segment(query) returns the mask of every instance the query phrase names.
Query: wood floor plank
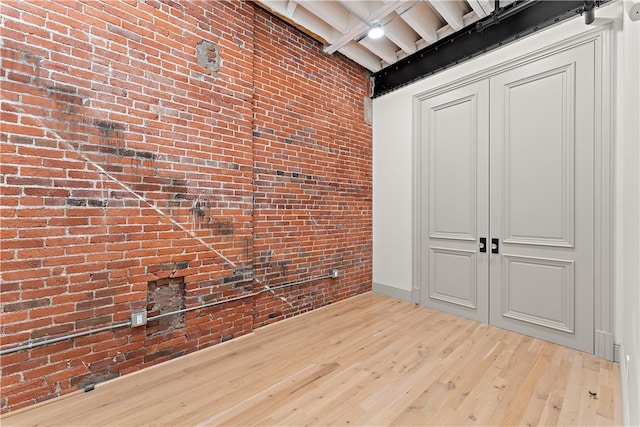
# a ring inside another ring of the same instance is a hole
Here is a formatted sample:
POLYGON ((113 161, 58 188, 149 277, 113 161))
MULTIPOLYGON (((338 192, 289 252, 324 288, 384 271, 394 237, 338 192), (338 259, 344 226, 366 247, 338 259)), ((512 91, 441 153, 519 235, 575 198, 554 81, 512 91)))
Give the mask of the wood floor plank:
POLYGON ((446 425, 617 425, 621 424, 619 365, 584 353, 491 326, 376 294, 366 294, 261 328, 250 334, 96 386, 90 393, 76 393, 16 411, 0 418, 3 426, 166 425, 279 425, 401 425, 405 426, 446 425), (589 390, 597 393, 596 399, 589 396, 589 390))

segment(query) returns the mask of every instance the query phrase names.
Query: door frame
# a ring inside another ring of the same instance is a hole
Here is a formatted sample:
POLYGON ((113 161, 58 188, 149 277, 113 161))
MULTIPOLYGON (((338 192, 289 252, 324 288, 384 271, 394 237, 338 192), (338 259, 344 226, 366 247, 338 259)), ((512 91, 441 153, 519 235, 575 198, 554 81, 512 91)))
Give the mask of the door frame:
POLYGON ((594 132, 595 136, 594 193, 594 308, 594 354, 598 357, 614 361, 613 306, 613 161, 613 77, 615 69, 613 51, 613 24, 609 23, 566 38, 529 53, 513 57, 494 66, 482 69, 429 90, 418 93, 413 96, 413 166, 412 170, 413 184, 413 230, 412 253, 413 263, 411 301, 419 305, 423 291, 422 286, 428 274, 427 267, 422 264, 422 217, 428 213, 424 197, 423 180, 421 136, 420 107, 422 100, 492 76, 513 68, 583 44, 593 43, 595 51, 595 77, 596 81, 595 96, 595 113, 594 132))

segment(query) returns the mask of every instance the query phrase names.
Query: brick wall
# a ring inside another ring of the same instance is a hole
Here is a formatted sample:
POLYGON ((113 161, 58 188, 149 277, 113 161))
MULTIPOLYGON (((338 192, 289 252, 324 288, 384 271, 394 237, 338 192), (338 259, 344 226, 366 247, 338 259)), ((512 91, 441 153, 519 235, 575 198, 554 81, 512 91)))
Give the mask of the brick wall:
POLYGON ((1 317, 2 349, 110 325, 126 324, 133 310, 159 314, 259 292, 256 296, 159 319, 142 328, 123 327, 1 356, 1 411, 6 412, 155 364, 246 333, 269 322, 294 315, 371 289, 371 128, 365 122, 363 105, 369 83, 366 71, 338 55, 323 55, 321 45, 249 2, 155 1, 38 2, 9 0, 0 3, 2 116, 1 123, 1 317), (340 278, 311 281, 287 288, 267 289, 327 274, 332 267, 340 270, 340 278))

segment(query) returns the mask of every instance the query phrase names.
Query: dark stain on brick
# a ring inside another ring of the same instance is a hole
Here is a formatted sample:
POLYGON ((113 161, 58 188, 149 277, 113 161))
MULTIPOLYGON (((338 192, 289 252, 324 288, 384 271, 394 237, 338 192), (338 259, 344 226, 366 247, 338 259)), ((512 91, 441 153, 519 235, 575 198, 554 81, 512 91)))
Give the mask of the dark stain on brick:
POLYGON ((246 277, 252 277, 253 275, 253 266, 251 265, 247 265, 243 266, 237 266, 232 269, 234 275, 242 275, 246 277))
POLYGON ((81 199, 67 198, 66 200, 66 204, 69 206, 86 206, 87 202, 87 200, 85 199, 81 199))
POLYGON ((42 57, 40 57, 28 52, 22 52, 22 62, 26 64, 28 64, 37 69, 40 65, 41 60, 42 62, 42 57))
POLYGON ((28 137, 17 135, 11 135, 11 141, 13 144, 24 145, 32 145, 36 142, 35 141, 33 137, 28 137))
POLYGON ((135 155, 135 151, 130 149, 120 147, 120 148, 117 149, 115 154, 122 157, 134 157, 135 155))
POLYGON ((122 136, 121 132, 122 132, 121 126, 116 123, 107 121, 99 121, 94 124, 98 127, 99 136, 104 139, 109 140, 116 139, 120 139, 122 136))
POLYGON ((62 93, 64 93, 73 95, 77 94, 77 88, 70 86, 69 86, 62 84, 53 84, 46 87, 51 91, 62 93))
POLYGON ((198 218, 204 218, 205 216, 205 212, 203 207, 197 206, 198 207, 194 207, 190 208, 190 210, 195 217, 198 218))
POLYGON ((186 353, 185 352, 184 350, 180 351, 179 351, 171 353, 169 358, 172 359, 174 359, 182 356, 186 353))
MULTIPOLYGON (((173 262, 169 262, 161 263, 155 271, 174 271, 182 269, 188 268, 190 262, 186 261, 182 261, 175 263, 173 262)), ((147 268, 148 272, 150 272, 151 268, 147 268)))
POLYGON ((26 301, 10 303, 5 305, 3 309, 4 312, 11 312, 28 310, 28 309, 50 305, 50 298, 40 298, 42 299, 37 299, 26 301))
MULTIPOLYGON (((122 147, 106 146, 100 145, 95 148, 98 152, 110 155, 113 155, 121 157, 129 157, 134 158, 136 157, 144 159, 153 159, 157 156, 153 153, 148 151, 143 151, 130 149, 122 147)), ((82 147, 86 151, 93 151, 88 147, 82 147)), ((106 139, 110 137, 105 136, 106 139)), ((109 133, 106 130, 105 133, 109 133)))
POLYGON ((155 154, 151 152, 145 151, 136 151, 136 156, 139 157, 149 159, 153 159, 155 158, 155 154))
POLYGON ((112 199, 127 199, 134 198, 129 191, 123 191, 113 190, 109 193, 109 197, 112 199))
POLYGON ((98 207, 106 207, 108 203, 108 200, 104 199, 90 199, 88 200, 88 204, 89 206, 98 207))
POLYGON ((211 221, 204 223, 203 228, 209 229, 213 231, 217 235, 234 235, 234 229, 233 224, 231 220, 222 220, 220 221, 211 221))
POLYGON ((227 284, 236 282, 243 281, 244 279, 243 275, 239 275, 234 274, 227 276, 226 275, 223 279, 223 283, 227 284))
POLYGON ((79 94, 77 88, 61 84, 54 84, 46 86, 48 98, 57 103, 57 111, 53 111, 54 118, 75 122, 77 120, 73 116, 69 118, 69 114, 74 115, 78 113, 77 107, 83 105, 85 97, 83 95, 79 94))
POLYGON ((174 196, 175 199, 182 200, 194 200, 196 196, 184 193, 176 193, 174 196))
POLYGON ((221 342, 225 342, 233 339, 234 337, 234 335, 232 334, 230 335, 224 336, 221 338, 221 342))
POLYGON ((94 148, 89 146, 83 146, 84 151, 96 151, 100 153, 114 155, 116 155, 117 151, 117 147, 98 145, 94 148))
POLYGON ((246 236, 243 239, 243 254, 248 257, 252 255, 252 239, 246 236))

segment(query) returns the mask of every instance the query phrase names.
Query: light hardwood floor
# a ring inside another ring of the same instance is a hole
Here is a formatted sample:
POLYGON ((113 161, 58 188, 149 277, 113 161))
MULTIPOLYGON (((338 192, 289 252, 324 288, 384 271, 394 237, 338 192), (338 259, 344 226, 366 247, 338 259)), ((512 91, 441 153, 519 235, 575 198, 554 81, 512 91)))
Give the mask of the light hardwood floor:
POLYGON ((327 307, 259 329, 254 333, 96 386, 95 391, 75 393, 11 413, 1 419, 2 426, 23 425, 117 425, 121 426, 140 425, 367 425, 621 425, 619 368, 617 364, 599 359, 591 355, 476 322, 372 293, 366 293, 327 307))

